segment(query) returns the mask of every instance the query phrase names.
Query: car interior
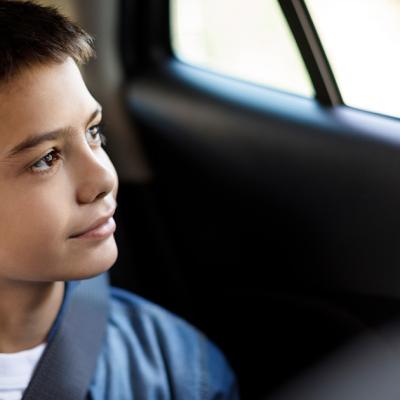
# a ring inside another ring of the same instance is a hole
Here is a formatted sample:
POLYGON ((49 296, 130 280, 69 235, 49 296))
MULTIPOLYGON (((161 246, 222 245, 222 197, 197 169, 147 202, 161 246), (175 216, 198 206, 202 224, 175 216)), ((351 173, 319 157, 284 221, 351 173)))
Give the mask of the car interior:
POLYGON ((72 15, 96 38, 97 59, 82 70, 89 88, 104 108, 108 151, 120 177, 117 215, 119 259, 110 272, 113 285, 128 289, 174 312, 200 329, 221 348, 236 374, 243 399, 266 399, 358 338, 380 329, 398 318, 400 289, 400 124, 398 118, 351 107, 344 102, 304 1, 282 0, 278 2, 294 37, 316 93, 310 98, 237 79, 183 62, 173 54, 170 24, 171 9, 169 0, 74 0, 51 2, 72 15))

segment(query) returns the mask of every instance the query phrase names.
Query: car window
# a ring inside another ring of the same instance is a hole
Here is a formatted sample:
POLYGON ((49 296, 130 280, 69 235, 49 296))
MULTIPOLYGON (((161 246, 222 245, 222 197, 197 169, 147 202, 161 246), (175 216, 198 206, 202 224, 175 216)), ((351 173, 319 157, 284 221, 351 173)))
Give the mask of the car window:
POLYGON ((259 84, 265 85, 306 96, 314 96, 314 90, 290 30, 277 2, 276 1, 254 0, 250 4, 242 0, 171 0, 171 20, 172 46, 176 57, 182 61, 226 75, 259 84))
POLYGON ((341 93, 345 103, 350 106, 375 112, 400 117, 400 53, 398 49, 400 41, 400 2, 396 0, 349 0, 344 1, 306 0, 307 5, 332 68, 341 93))

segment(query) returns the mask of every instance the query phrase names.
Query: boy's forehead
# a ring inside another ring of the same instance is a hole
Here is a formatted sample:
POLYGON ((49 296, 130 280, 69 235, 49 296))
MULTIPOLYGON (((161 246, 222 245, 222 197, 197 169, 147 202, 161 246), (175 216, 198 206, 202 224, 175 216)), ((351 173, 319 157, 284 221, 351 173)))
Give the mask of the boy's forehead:
POLYGON ((23 72, 5 85, 0 87, 0 147, 11 136, 29 135, 35 132, 51 131, 67 125, 73 126, 81 124, 93 110, 97 104, 85 86, 78 68, 73 60, 69 58, 62 64, 53 63, 46 65, 39 65, 23 72))

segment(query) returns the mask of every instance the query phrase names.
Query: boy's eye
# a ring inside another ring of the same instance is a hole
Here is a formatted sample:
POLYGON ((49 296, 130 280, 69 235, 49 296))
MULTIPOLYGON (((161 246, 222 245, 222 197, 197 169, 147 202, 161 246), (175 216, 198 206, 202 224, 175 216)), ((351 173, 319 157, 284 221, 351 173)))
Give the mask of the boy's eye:
MULTIPOLYGON (((30 171, 34 173, 41 173, 50 172, 56 163, 60 160, 61 156, 60 151, 53 149, 44 156, 29 167, 30 171)), ((106 144, 106 138, 103 132, 104 128, 104 124, 100 123, 89 128, 86 132, 86 138, 89 144, 97 146, 106 144)))
POLYGON ((60 154, 58 150, 53 149, 43 157, 32 165, 29 169, 34 173, 38 173, 47 172, 52 169, 52 168, 56 162, 60 160, 60 154))
POLYGON ((105 146, 106 142, 106 138, 104 134, 104 124, 100 123, 89 128, 86 133, 86 137, 88 141, 90 144, 101 145, 105 146))

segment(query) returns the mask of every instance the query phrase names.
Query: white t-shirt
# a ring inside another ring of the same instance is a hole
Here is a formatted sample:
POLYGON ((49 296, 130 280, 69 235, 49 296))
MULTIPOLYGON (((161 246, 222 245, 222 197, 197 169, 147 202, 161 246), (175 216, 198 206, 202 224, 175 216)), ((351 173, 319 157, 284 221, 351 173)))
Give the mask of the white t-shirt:
POLYGON ((47 344, 43 343, 31 349, 15 353, 0 353, 0 400, 19 400, 22 398, 24 391, 28 385, 37 364, 47 344))

